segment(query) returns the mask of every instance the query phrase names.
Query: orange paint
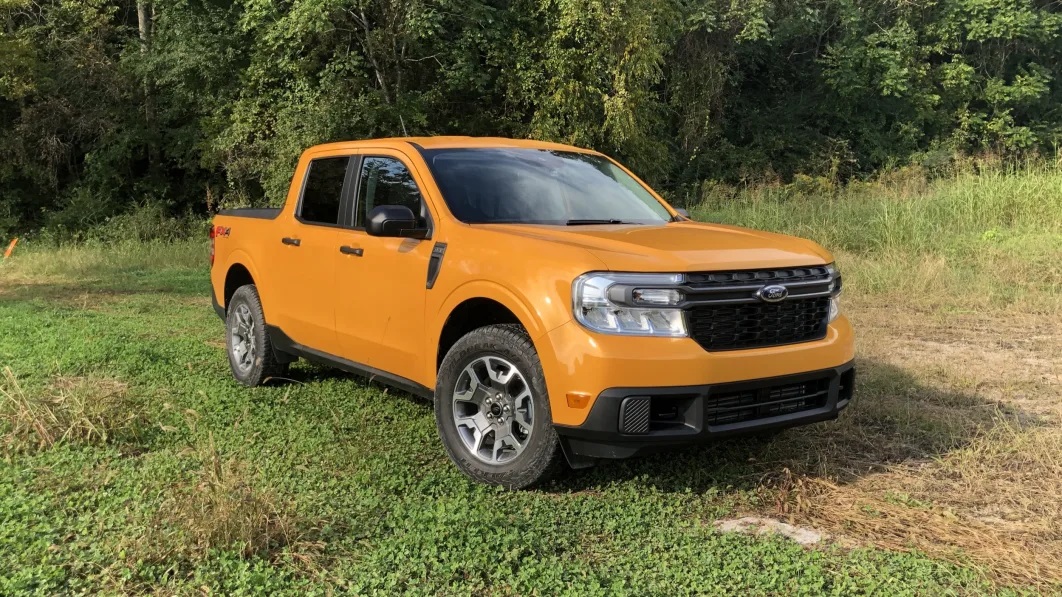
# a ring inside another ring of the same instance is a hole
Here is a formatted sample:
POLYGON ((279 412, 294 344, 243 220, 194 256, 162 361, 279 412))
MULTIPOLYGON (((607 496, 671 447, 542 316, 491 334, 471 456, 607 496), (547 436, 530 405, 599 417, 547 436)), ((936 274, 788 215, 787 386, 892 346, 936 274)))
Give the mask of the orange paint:
POLYGON ((9 258, 12 254, 19 239, 16 237, 10 243, 4 254, 5 259, 9 258))

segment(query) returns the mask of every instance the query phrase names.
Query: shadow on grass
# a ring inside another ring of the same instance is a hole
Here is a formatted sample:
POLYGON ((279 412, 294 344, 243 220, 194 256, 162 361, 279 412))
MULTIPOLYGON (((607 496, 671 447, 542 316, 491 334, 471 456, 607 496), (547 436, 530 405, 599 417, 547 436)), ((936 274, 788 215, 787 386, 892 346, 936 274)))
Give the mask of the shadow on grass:
MULTIPOLYGON (((567 472, 543 488, 548 491, 562 492, 590 490, 621 482, 631 482, 669 492, 739 491, 760 488, 764 482, 790 474, 805 475, 845 483, 901 465, 915 465, 933 460, 959 449, 1004 421, 1037 424, 1034 416, 969 393, 951 390, 891 364, 870 360, 859 360, 855 399, 835 420, 789 429, 769 440, 752 437, 731 438, 676 448, 626 460, 603 460, 591 469, 567 472)), ((341 377, 361 386, 377 385, 360 377, 319 366, 293 368, 291 377, 295 382, 308 384, 341 377)), ((385 391, 430 411, 430 402, 394 389, 385 391)))
POLYGON ((662 452, 624 461, 601 461, 595 468, 575 472, 557 481, 551 490, 579 491, 630 478, 663 491, 750 490, 762 485, 764 481, 794 473, 844 483, 900 465, 916 465, 939 458, 966 445, 1004 421, 1037 424, 1035 416, 980 397, 939 387, 891 364, 870 360, 859 360, 855 398, 836 420, 788 429, 772 439, 733 438, 662 452))

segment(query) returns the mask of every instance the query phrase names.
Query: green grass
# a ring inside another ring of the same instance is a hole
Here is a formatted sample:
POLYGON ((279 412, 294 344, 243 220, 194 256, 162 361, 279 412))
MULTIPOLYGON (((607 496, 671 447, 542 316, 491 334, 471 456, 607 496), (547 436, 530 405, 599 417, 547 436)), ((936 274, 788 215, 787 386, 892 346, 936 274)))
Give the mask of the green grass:
POLYGON ((68 442, 43 451, 9 453, 0 469, 0 594, 159 590, 190 592, 203 585, 217 592, 353 590, 359 592, 603 594, 621 592, 837 593, 975 591, 988 589, 977 573, 915 555, 869 550, 807 550, 786 541, 716 534, 709 523, 753 498, 757 471, 746 459, 756 445, 740 443, 603 467, 534 491, 510 492, 469 483, 449 464, 438 441, 429 404, 405 395, 386 393, 357 379, 300 365, 293 374, 299 383, 249 390, 232 382, 219 340, 222 328, 202 296, 207 283, 193 287, 184 282, 185 269, 177 266, 137 282, 87 283, 92 294, 123 293, 85 308, 64 294, 27 287, 10 291, 0 301, 0 362, 15 371, 26 391, 39 391, 55 376, 107 375, 127 381, 130 395, 149 408, 154 425, 136 444, 90 445, 68 442), (260 556, 246 557, 239 546, 159 559, 159 546, 185 530, 178 520, 159 531, 157 513, 181 488, 196 487, 204 461, 190 446, 205 446, 211 437, 224 457, 238 459, 254 470, 251 483, 281 497, 287 518, 296 522, 299 541, 260 556))
MULTIPOLYGON (((291 383, 247 390, 231 380, 222 343, 222 327, 210 307, 205 241, 19 247, 15 258, 0 265, 0 367, 9 367, 23 393, 42 396, 55 391, 57 380, 116 380, 146 415, 140 433, 65 439, 50 447, 8 449, 0 462, 0 594, 175 592, 326 594, 330 592, 444 594, 953 594, 1009 592, 989 581, 985 570, 932 559, 923 554, 856 547, 803 548, 786 540, 717 533, 710 523, 723 516, 771 509, 762 481, 787 473, 779 447, 751 441, 735 441, 598 467, 570 475, 534 491, 512 492, 470 483, 449 463, 438 441, 429 403, 348 376, 299 363, 291 383)), ((808 235, 840 251, 849 289, 857 297, 894 293, 899 279, 917 265, 910 298, 960 310, 981 304, 962 292, 988 290, 991 306, 1057 310, 1060 172, 1044 172, 936 182, 910 194, 866 187, 826 202, 762 191, 698 208, 698 216, 808 235), (989 266, 1020 264, 1004 281, 989 266)), ((819 425, 797 435, 795 441, 842 450, 844 438, 819 425)), ((898 376, 869 375, 860 392, 870 396, 892 392, 898 376)))

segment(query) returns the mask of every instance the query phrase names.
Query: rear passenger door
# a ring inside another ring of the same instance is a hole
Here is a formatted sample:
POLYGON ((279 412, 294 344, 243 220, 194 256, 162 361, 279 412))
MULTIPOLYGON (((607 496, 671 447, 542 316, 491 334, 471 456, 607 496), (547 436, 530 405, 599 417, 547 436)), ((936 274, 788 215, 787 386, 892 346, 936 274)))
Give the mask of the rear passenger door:
POLYGON ((269 316, 292 340, 306 347, 333 354, 338 351, 334 312, 335 270, 338 254, 336 249, 338 236, 343 222, 349 217, 350 201, 353 191, 350 180, 355 159, 349 155, 324 155, 310 160, 293 217, 277 228, 282 232, 275 240, 272 263, 266 265, 275 271, 273 294, 276 299, 279 317, 269 316))
POLYGON ((375 150, 365 149, 356 179, 357 190, 354 201, 353 230, 344 230, 339 234, 340 246, 347 248, 336 269, 336 329, 345 358, 416 381, 423 368, 424 313, 428 264, 434 242, 428 239, 370 237, 364 230, 367 217, 373 208, 382 205, 405 205, 421 220, 420 227, 432 227, 431 210, 421 190, 420 175, 402 153, 392 150, 375 150))

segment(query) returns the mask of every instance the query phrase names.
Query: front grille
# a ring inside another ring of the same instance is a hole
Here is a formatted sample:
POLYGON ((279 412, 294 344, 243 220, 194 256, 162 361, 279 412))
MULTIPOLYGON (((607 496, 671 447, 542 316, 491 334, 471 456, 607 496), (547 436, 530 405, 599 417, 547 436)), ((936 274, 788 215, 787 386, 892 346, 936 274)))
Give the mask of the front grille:
POLYGON ((755 270, 720 272, 696 273, 687 274, 686 278, 690 285, 699 288, 710 288, 715 287, 751 284, 760 285, 768 284, 817 281, 830 281, 830 269, 825 266, 811 266, 807 267, 788 268, 775 270, 755 270))
POLYGON ((820 408, 826 405, 829 393, 830 377, 795 383, 784 383, 780 385, 726 392, 708 396, 705 405, 705 421, 708 426, 715 426, 736 423, 820 408))
POLYGON ((683 291, 686 295, 687 322, 691 337, 706 350, 717 351, 756 348, 819 340, 826 336, 830 296, 841 291, 841 278, 833 268, 828 266, 807 266, 768 270, 745 270, 686 274, 683 291), (759 297, 758 291, 768 285, 780 285, 786 288, 788 297, 780 302, 766 302, 759 297))
POLYGON ((707 304, 691 308, 688 313, 688 323, 691 337, 706 350, 715 351, 755 348, 811 341, 825 338, 830 298, 826 296, 806 299, 791 299, 776 303, 707 304))

